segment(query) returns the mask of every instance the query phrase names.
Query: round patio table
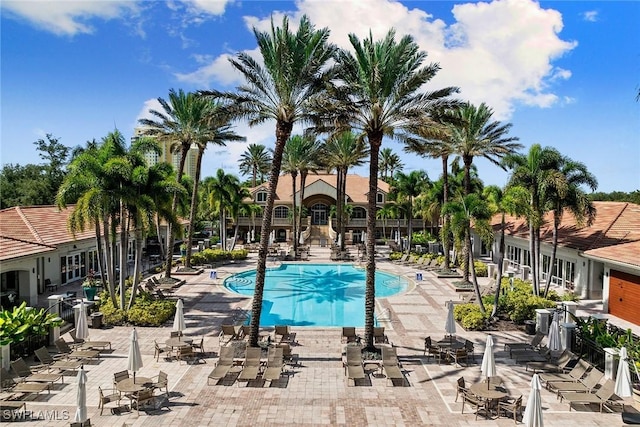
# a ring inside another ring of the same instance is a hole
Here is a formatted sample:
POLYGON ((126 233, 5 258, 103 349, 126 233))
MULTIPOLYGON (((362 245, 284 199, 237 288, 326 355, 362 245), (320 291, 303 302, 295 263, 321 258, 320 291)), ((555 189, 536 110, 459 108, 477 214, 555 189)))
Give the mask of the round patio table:
POLYGON ((165 341, 165 345, 172 348, 180 348, 192 346, 191 345, 194 339, 182 337, 172 337, 174 338, 170 338, 165 341))
POLYGON ((488 408, 489 411, 493 410, 497 410, 498 405, 497 404, 499 400, 503 398, 508 396, 508 394, 503 387, 499 386, 494 383, 483 381, 484 382, 476 383, 469 387, 469 391, 478 397, 490 401, 488 408))
POLYGON ((151 378, 137 376, 134 383, 134 378, 132 377, 119 381, 116 385, 117 390, 125 394, 134 393, 141 391, 151 386, 152 382, 151 378))

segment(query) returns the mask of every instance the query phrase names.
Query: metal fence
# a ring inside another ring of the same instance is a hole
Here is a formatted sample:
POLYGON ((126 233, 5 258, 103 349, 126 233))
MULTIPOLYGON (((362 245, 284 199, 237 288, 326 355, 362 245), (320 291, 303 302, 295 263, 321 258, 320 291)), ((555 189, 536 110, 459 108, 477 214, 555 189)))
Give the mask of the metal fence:
POLYGON ((48 334, 46 335, 31 335, 26 337, 23 341, 15 343, 11 343, 10 348, 10 357, 12 361, 21 357, 25 358, 30 356, 34 354, 35 350, 43 346, 48 346, 48 334))

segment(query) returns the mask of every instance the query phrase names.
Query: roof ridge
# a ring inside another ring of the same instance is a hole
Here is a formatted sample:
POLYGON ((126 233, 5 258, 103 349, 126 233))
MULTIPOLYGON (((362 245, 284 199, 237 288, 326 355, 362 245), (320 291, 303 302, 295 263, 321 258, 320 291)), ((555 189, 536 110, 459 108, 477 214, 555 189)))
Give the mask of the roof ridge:
POLYGON ((624 204, 623 208, 619 211, 618 215, 612 220, 606 229, 602 232, 598 238, 593 241, 593 243, 586 249, 588 250, 592 249, 595 245, 603 239, 622 215, 629 205, 629 202, 623 202, 624 204))
POLYGON ((18 242, 32 245, 43 246, 49 248, 55 249, 58 247, 53 245, 52 245, 42 242, 38 242, 30 241, 0 234, 0 238, 2 238, 18 242))
MULTIPOLYGON (((22 207, 18 206, 17 205, 16 210, 16 211, 27 227, 35 238, 37 242, 37 243, 41 244, 46 245, 45 241, 41 238, 39 234, 36 230, 32 225, 22 210, 22 207)), ((18 240, 20 239, 16 239, 14 240, 18 240)), ((34 242, 29 242, 32 243, 34 242)))

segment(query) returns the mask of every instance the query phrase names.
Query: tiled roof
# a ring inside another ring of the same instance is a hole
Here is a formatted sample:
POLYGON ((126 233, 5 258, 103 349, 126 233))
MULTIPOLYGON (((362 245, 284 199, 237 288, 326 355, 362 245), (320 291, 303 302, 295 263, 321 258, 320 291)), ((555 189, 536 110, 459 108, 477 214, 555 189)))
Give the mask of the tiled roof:
POLYGON ((640 267, 640 241, 635 241, 635 242, 620 244, 612 246, 594 249, 584 252, 589 258, 597 258, 612 261, 618 263, 628 264, 633 266, 640 267))
POLYGON ((87 239, 95 236, 94 228, 90 227, 85 231, 77 232, 75 236, 69 231, 67 224, 68 219, 73 210, 73 205, 62 211, 55 206, 28 206, 24 207, 16 207, 0 210, 0 259, 5 260, 55 249, 58 245, 80 239, 87 239))
MULTIPOLYGON (((640 248, 640 205, 623 202, 608 202, 598 201, 593 203, 596 210, 596 217, 594 223, 590 226, 579 226, 571 213, 567 211, 563 215, 561 224, 558 231, 558 245, 584 251, 590 255, 596 254, 601 258, 616 260, 631 254, 632 248, 640 248)), ((507 215, 506 220, 507 227, 506 234, 526 239, 530 238, 526 219, 507 215)), ((552 213, 548 212, 545 217, 545 223, 541 229, 541 241, 549 244, 553 243, 553 218, 552 213)), ((500 227, 501 215, 495 215, 492 221, 494 230, 498 231, 500 227)), ((640 252, 636 249, 633 265, 639 265, 640 252)))
MULTIPOLYGON (((369 187, 369 178, 353 174, 347 174, 346 194, 353 203, 367 203, 367 195, 369 187)), ((276 191, 276 200, 285 201, 292 201, 292 178, 290 174, 280 175, 276 191)), ((326 182, 330 186, 336 187, 337 183, 337 175, 333 174, 320 173, 307 175, 305 184, 307 187, 319 180, 326 182)), ((385 193, 389 193, 389 185, 382 180, 378 180, 378 188, 385 193)), ((268 189, 268 183, 264 183, 252 190, 252 194, 258 188, 268 189)), ((296 180, 296 188, 298 192, 300 188, 300 177, 298 173, 296 180)), ((309 195, 305 193, 305 197, 309 195)))

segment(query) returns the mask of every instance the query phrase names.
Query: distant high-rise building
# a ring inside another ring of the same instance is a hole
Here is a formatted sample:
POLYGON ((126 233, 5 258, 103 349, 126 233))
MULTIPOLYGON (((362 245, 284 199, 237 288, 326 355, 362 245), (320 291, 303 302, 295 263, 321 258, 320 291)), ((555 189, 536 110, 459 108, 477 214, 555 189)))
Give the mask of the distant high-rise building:
MULTIPOLYGON (((173 153, 170 150, 171 142, 165 142, 160 144, 162 151, 161 155, 153 152, 145 153, 145 160, 149 166, 164 162, 171 164, 177 172, 179 167, 181 156, 181 152, 173 153)), ((195 178, 196 172, 197 148, 191 147, 187 155, 183 173, 195 178)), ((143 128, 134 128, 134 134, 131 140, 134 141, 141 137, 143 132, 143 128)))

